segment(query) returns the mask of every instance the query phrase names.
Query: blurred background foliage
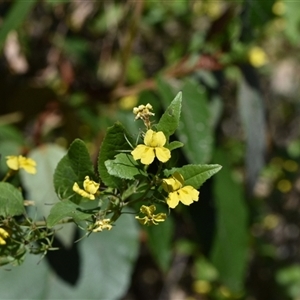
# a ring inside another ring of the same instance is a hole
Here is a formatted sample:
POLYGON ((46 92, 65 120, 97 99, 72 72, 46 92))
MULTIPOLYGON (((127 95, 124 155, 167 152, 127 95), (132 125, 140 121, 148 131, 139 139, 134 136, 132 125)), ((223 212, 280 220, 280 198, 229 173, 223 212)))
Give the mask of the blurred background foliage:
POLYGON ((158 118, 179 90, 183 91, 183 107, 180 126, 175 136, 186 145, 176 159, 179 165, 190 163, 215 163, 223 165, 223 170, 201 187, 200 201, 187 208, 179 207, 166 222, 156 227, 139 228, 130 215, 123 217, 111 232, 96 234, 78 243, 73 244, 81 235, 75 228, 59 229, 54 243, 61 250, 48 253, 45 259, 28 257, 21 267, 0 269, 0 298, 21 299, 25 294, 32 299, 161 299, 273 299, 300 299, 300 209, 300 183, 299 170, 300 154, 299 77, 300 63, 300 1, 253 0, 196 0, 156 1, 152 0, 116 1, 15 0, 0 2, 0 131, 1 175, 6 172, 4 156, 18 154, 29 155, 38 161, 38 178, 20 175, 19 181, 27 198, 37 204, 28 214, 36 219, 43 218, 57 199, 53 191, 52 175, 56 165, 73 139, 79 137, 87 143, 94 163, 107 127, 119 119, 132 134, 138 132, 141 125, 133 120, 132 107, 151 102, 158 118))

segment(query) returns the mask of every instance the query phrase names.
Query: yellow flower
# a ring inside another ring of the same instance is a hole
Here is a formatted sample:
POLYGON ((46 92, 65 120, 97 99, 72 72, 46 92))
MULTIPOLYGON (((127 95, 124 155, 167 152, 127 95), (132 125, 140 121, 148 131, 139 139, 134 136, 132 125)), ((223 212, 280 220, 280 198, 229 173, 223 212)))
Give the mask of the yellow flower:
POLYGON ((100 232, 104 230, 110 230, 112 229, 111 220, 109 219, 102 219, 104 220, 100 220, 96 221, 94 225, 93 224, 93 228, 92 231, 95 232, 100 232))
POLYGON ((183 177, 180 173, 176 172, 168 179, 163 179, 163 183, 162 185, 164 190, 169 193, 167 199, 167 204, 168 204, 170 208, 175 208, 178 204, 180 200, 184 205, 189 205, 193 203, 193 201, 198 201, 199 193, 196 189, 191 186, 183 186, 184 184, 184 179, 183 177))
POLYGON ((140 212, 146 215, 146 216, 142 218, 138 216, 134 217, 143 225, 158 225, 159 222, 164 222, 166 219, 166 215, 165 213, 161 213, 155 214, 154 213, 156 209, 155 205, 148 206, 142 205, 140 209, 140 212))
POLYGON ((130 153, 132 154, 134 159, 136 160, 141 159, 142 164, 148 165, 152 163, 156 156, 158 160, 162 162, 166 162, 170 159, 171 155, 170 150, 164 147, 162 146, 164 146, 166 142, 166 138, 163 132, 162 131, 156 132, 155 132, 151 129, 146 132, 144 139, 144 144, 146 145, 139 145, 130 153))
POLYGON ((0 245, 5 245, 6 243, 5 238, 6 240, 9 236, 9 234, 5 229, 1 228, 0 228, 0 245))
POLYGON ((92 180, 90 180, 89 176, 86 176, 84 181, 83 184, 84 189, 81 189, 77 183, 75 182, 73 186, 73 191, 77 193, 83 197, 91 200, 95 200, 95 195, 99 188, 100 184, 95 182, 92 180))
POLYGON ((36 163, 33 159, 24 157, 25 156, 18 155, 20 156, 8 156, 6 157, 7 161, 6 162, 9 168, 13 170, 18 170, 22 168, 28 173, 33 174, 37 173, 36 172, 36 163))
POLYGON ((248 55, 249 55, 249 60, 252 66, 256 67, 256 68, 260 67, 264 65, 268 62, 268 58, 266 52, 260 47, 256 46, 251 48, 248 55))
POLYGON ((138 99, 137 95, 130 95, 128 96, 123 97, 119 100, 119 104, 120 108, 126 110, 131 109, 137 104, 138 100, 138 99))

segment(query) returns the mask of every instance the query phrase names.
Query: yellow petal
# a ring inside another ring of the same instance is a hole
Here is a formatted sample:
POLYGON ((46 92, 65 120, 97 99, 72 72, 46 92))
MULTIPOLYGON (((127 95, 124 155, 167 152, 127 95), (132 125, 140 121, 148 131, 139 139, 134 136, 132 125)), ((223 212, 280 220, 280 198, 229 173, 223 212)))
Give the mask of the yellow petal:
POLYGON ((165 191, 169 193, 175 191, 174 187, 175 183, 175 179, 173 177, 169 177, 171 178, 163 179, 163 181, 162 186, 165 191))
POLYGON ((179 201, 179 198, 177 192, 171 192, 173 193, 169 193, 167 200, 167 204, 168 204, 170 208, 174 208, 178 205, 179 201))
POLYGON ((166 142, 166 138, 163 132, 161 131, 154 133, 153 137, 153 141, 152 142, 155 146, 156 147, 162 147, 164 146, 166 142))
POLYGON ((13 170, 18 170, 19 168, 19 161, 17 156, 8 156, 6 157, 7 161, 6 162, 9 168, 13 170))
POLYGON ((0 228, 0 236, 4 238, 5 238, 9 237, 9 233, 5 230, 2 228, 0 228))
POLYGON ((140 212, 148 216, 149 217, 151 217, 155 211, 156 209, 155 205, 148 206, 142 205, 140 209, 140 212))
POLYGON ((193 201, 198 201, 199 192, 191 186, 186 186, 182 188, 178 191, 179 195, 179 198, 181 202, 185 205, 189 205, 193 203, 193 201))
POLYGON ((163 162, 163 163, 168 161, 170 159, 171 155, 170 150, 166 148, 162 147, 156 147, 155 149, 156 157, 157 157, 159 161, 163 162))
POLYGON ((95 196, 91 194, 90 194, 84 190, 80 188, 79 187, 77 183, 75 182, 73 185, 73 191, 85 198, 87 198, 91 200, 95 200, 95 196))
POLYGON ((146 216, 142 218, 137 216, 134 218, 137 219, 140 223, 142 225, 146 225, 149 221, 148 217, 146 217, 146 216))
POLYGON ((131 152, 131 153, 134 159, 137 160, 141 159, 142 156, 145 151, 145 149, 148 147, 144 145, 139 145, 132 151, 131 152))
POLYGON ((154 131, 150 129, 150 130, 147 131, 144 138, 144 144, 147 146, 152 146, 153 137, 155 133, 154 131))
POLYGON ((86 191, 90 194, 95 194, 99 188, 100 184, 95 182, 95 181, 89 179, 89 176, 86 176, 84 182, 83 181, 83 186, 85 190, 86 191))
POLYGON ((150 165, 153 161, 155 157, 155 153, 153 148, 145 146, 145 148, 141 158, 141 162, 146 165, 150 165))
POLYGON ((22 156, 19 156, 19 162, 20 168, 23 168, 27 173, 34 174, 36 173, 36 163, 33 159, 29 158, 26 158, 22 156))
POLYGON ((166 192, 172 192, 177 190, 181 188, 184 182, 184 180, 181 174, 177 172, 175 172, 172 176, 167 179, 163 179, 163 187, 166 192))
POLYGON ((179 183, 180 183, 180 186, 177 188, 181 188, 182 187, 184 183, 184 179, 182 175, 178 172, 176 172, 172 174, 172 177, 176 179, 175 180, 179 183))

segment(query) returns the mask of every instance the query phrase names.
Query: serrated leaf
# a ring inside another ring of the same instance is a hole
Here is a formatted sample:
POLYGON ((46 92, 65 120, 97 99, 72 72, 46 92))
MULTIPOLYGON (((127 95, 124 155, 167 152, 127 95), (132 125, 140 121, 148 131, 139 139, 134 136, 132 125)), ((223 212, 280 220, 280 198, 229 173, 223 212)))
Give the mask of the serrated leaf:
POLYGON ((78 204, 82 199, 82 197, 74 192, 72 189, 74 182, 76 182, 81 186, 84 180, 85 176, 89 176, 93 180, 97 181, 94 174, 93 167, 88 151, 84 142, 77 138, 70 146, 66 155, 62 158, 58 164, 54 174, 54 185, 56 193, 62 198, 65 199, 70 198, 71 201, 78 204))
POLYGON ((221 170, 222 166, 221 166, 217 164, 210 164, 204 165, 206 164, 202 165, 186 165, 180 168, 173 168, 170 170, 165 170, 164 173, 165 176, 169 176, 171 175, 176 171, 180 173, 183 176, 185 185, 190 185, 194 187, 195 189, 199 189, 202 184, 208 179, 215 174, 221 170))
MULTIPOLYGON (((197 82, 190 80, 186 80, 183 82, 182 91, 183 96, 181 116, 178 128, 176 132, 179 139, 185 145, 183 151, 190 163, 207 163, 210 159, 212 151, 213 141, 213 137, 212 122, 210 114, 210 110, 207 99, 207 94, 204 88, 197 82)), ((160 78, 157 82, 159 92, 163 103, 166 108, 169 104, 168 100, 174 94, 172 89, 169 84, 161 79, 160 78)))
POLYGON ((176 149, 179 148, 183 147, 185 145, 181 142, 177 141, 175 141, 171 142, 168 146, 167 144, 167 148, 171 151, 176 149))
POLYGON ((175 132, 178 127, 181 111, 182 94, 183 93, 179 92, 174 99, 167 108, 166 110, 160 119, 156 127, 158 131, 163 131, 167 138, 175 132))
POLYGON ((79 206, 72 202, 68 200, 64 200, 55 204, 52 208, 49 215, 47 219, 47 226, 50 228, 54 226, 60 222, 62 220, 66 218, 70 218, 74 219, 75 223, 80 221, 85 220, 91 217, 91 215, 86 213, 82 212, 80 206, 79 206))
POLYGON ((7 217, 15 216, 23 214, 25 212, 23 202, 23 198, 21 192, 15 187, 9 183, 5 182, 0 182, 0 216, 7 217))
POLYGON ((130 154, 121 153, 117 155, 116 156, 114 160, 106 160, 105 165, 109 174, 120 178, 132 180, 136 179, 137 176, 147 176, 147 174, 141 167, 133 158, 130 154))
POLYGON ((117 122, 113 126, 108 128, 106 135, 102 143, 99 155, 98 164, 98 169, 100 177, 104 184, 110 187, 118 187, 120 184, 120 179, 110 174, 106 168, 105 163, 108 160, 112 160, 119 152, 117 151, 128 150, 132 150, 126 139, 130 138, 128 134, 122 124, 117 122))

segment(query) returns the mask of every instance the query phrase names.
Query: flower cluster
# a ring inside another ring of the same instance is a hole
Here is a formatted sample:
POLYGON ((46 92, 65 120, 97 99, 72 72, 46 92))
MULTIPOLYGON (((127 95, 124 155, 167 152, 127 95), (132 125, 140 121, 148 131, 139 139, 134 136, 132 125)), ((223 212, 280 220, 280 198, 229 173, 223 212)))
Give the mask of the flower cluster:
POLYGON ((104 230, 110 230, 112 229, 111 220, 109 219, 105 219, 101 220, 97 220, 93 226, 94 227, 90 230, 93 232, 102 232, 104 230))
POLYGON ((146 215, 143 217, 136 216, 135 218, 143 225, 157 225, 161 222, 164 222, 166 219, 166 215, 165 213, 161 213, 155 214, 154 213, 156 209, 155 205, 148 206, 142 205, 140 209, 140 212, 146 215))
POLYGON ((83 189, 80 188, 77 182, 76 181, 73 185, 73 191, 85 198, 87 198, 91 200, 95 200, 95 195, 97 192, 100 186, 100 184, 92 180, 90 180, 89 176, 86 176, 84 181, 83 184, 83 189))
POLYGON ((175 172, 172 176, 166 179, 163 179, 163 183, 162 184, 163 188, 168 194, 167 200, 166 201, 170 208, 174 208, 178 205, 179 201, 183 203, 185 205, 189 205, 193 203, 193 201, 198 201, 199 193, 196 189, 189 185, 188 186, 184 186, 184 180, 183 176, 179 173, 175 172))
POLYGON ((8 156, 6 157, 7 161, 6 162, 9 168, 16 171, 16 170, 23 169, 28 173, 31 174, 36 174, 36 163, 33 159, 24 157, 25 156, 20 155, 18 156, 8 156))
POLYGON ((146 105, 139 105, 138 107, 134 107, 133 109, 133 113, 136 115, 135 120, 142 119, 144 123, 147 128, 150 128, 151 126, 150 117, 156 115, 150 111, 153 110, 152 104, 151 106, 149 103, 145 106, 146 105))

